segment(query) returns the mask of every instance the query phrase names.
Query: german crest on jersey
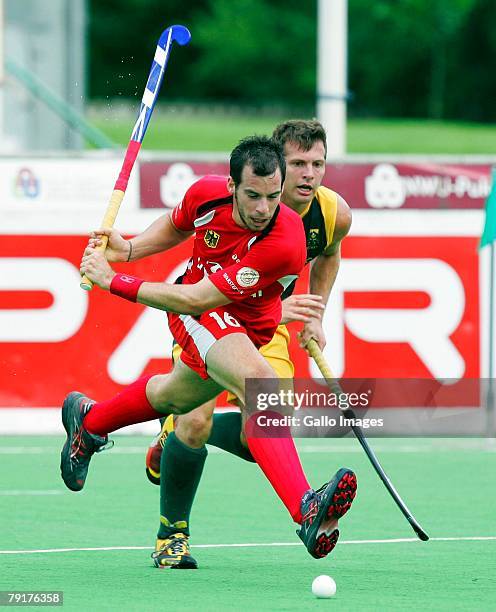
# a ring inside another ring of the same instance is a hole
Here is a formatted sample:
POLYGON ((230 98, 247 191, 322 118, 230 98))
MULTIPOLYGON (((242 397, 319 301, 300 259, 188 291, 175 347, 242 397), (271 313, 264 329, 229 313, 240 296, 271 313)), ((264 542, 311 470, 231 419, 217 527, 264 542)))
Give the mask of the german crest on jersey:
POLYGON ((212 230, 207 230, 204 236, 204 241, 208 248, 216 248, 220 238, 219 234, 212 230))

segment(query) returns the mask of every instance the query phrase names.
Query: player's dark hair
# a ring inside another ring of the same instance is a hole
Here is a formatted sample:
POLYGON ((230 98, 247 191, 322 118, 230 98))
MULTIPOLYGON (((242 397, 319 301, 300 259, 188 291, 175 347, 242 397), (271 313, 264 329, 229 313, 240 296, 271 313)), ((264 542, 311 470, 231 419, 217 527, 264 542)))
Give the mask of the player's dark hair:
POLYGON ((316 142, 323 141, 326 155, 327 153, 327 144, 326 131, 320 122, 316 120, 289 120, 276 126, 272 135, 273 138, 283 149, 286 142, 290 142, 295 144, 304 151, 310 150, 316 142))
POLYGON ((286 170, 286 165, 282 147, 271 138, 266 136, 253 136, 242 139, 239 143, 233 150, 230 157, 230 175, 237 187, 241 182, 242 172, 245 166, 250 165, 255 175, 263 177, 273 175, 279 166, 281 174, 282 182, 284 182, 286 170))

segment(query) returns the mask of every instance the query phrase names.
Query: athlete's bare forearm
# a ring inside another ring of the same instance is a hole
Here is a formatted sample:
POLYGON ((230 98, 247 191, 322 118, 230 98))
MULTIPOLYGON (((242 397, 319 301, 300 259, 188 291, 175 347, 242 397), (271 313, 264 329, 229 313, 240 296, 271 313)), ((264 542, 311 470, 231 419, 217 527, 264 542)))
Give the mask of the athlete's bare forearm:
POLYGON ((338 195, 337 212, 335 226, 331 244, 326 248, 325 252, 320 255, 313 261, 310 276, 310 292, 321 296, 324 304, 327 304, 328 298, 336 279, 339 270, 341 258, 341 243, 350 231, 352 220, 351 210, 346 202, 342 197, 338 195))
POLYGON ((334 254, 330 255, 319 255, 314 261, 311 268, 309 285, 310 293, 321 296, 323 304, 327 304, 328 299, 338 273, 341 259, 339 246, 334 254))
POLYGON ((208 278, 205 278, 198 283, 190 285, 178 285, 174 284, 145 282, 141 285, 138 292, 137 301, 148 306, 159 309, 180 314, 198 315, 215 307, 229 303, 229 301, 213 284, 208 278))
POLYGON ((194 284, 185 285, 156 282, 149 282, 127 275, 116 274, 101 251, 87 247, 83 256, 80 267, 81 274, 86 274, 90 280, 104 290, 110 290, 120 296, 149 306, 158 309, 181 314, 197 315, 221 305, 227 304, 231 301, 206 277, 194 284))
POLYGON ((146 229, 141 233, 131 239, 132 247, 132 252, 131 261, 171 249, 172 248, 185 240, 191 235, 191 233, 180 231, 174 225, 171 219, 171 213, 167 212, 156 220, 146 229))

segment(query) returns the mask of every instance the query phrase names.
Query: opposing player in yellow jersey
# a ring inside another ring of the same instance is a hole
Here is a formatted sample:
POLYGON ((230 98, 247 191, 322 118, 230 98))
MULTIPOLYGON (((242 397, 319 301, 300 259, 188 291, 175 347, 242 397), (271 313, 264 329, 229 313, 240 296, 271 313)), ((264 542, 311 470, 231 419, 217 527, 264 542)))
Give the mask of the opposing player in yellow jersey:
MULTIPOLYGON (((291 379, 294 374, 294 368, 288 352, 289 336, 285 323, 297 320, 304 321, 304 327, 299 338, 303 347, 313 336, 323 350, 326 340, 322 325, 322 313, 339 270, 341 241, 348 234, 351 224, 351 212, 345 200, 335 192, 321 185, 325 173, 326 157, 326 132, 318 121, 291 120, 278 125, 272 136, 283 146, 286 162, 286 176, 281 200, 302 216, 307 242, 307 263, 311 262, 309 295, 293 295, 294 283, 283 292, 283 318, 271 342, 260 349, 261 354, 265 357, 280 378, 291 379)), ((161 486, 161 512, 162 532, 168 532, 168 537, 158 540, 154 559, 157 566, 181 568, 197 568, 196 562, 189 552, 189 516, 207 454, 205 443, 217 446, 248 461, 253 459, 243 440, 241 415, 235 411, 212 416, 212 406, 210 402, 180 417, 169 416, 163 424, 161 433, 149 448, 146 459, 146 472, 150 481, 161 486)), ((173 351, 176 360, 181 350, 177 345, 173 351)), ((235 403, 234 395, 227 400, 235 403)))

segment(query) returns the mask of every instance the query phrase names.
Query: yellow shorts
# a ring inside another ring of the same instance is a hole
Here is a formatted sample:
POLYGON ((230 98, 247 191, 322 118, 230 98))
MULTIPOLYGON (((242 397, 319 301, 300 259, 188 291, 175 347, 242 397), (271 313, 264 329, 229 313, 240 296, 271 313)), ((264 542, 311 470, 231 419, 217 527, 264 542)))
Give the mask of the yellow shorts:
POLYGON ((293 378, 294 374, 294 366, 289 355, 289 349, 290 335, 285 325, 279 325, 271 341, 258 350, 261 354, 268 362, 275 371, 279 378, 293 378))
MULTIPOLYGON (((289 349, 290 335, 285 325, 279 325, 276 330, 272 340, 267 344, 261 347, 259 351, 276 373, 279 379, 292 379, 294 375, 294 366, 289 355, 289 349)), ((176 362, 182 350, 178 344, 175 344, 172 353, 173 361, 176 362)), ((236 403, 237 397, 233 394, 228 392, 227 401, 230 403, 236 403)))

